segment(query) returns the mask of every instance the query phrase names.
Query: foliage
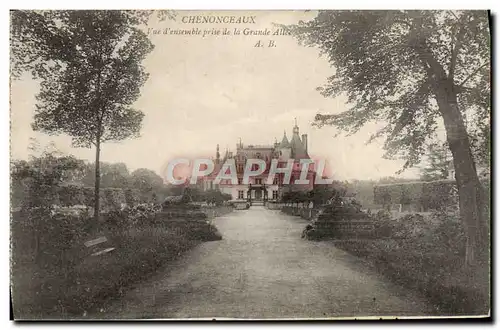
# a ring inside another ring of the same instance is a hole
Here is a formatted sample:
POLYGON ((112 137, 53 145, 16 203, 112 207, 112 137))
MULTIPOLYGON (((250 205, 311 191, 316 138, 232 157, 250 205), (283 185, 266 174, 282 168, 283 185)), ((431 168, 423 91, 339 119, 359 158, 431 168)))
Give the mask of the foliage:
POLYGON ((194 187, 186 187, 181 190, 177 191, 174 188, 173 192, 176 192, 183 196, 183 202, 204 202, 213 204, 218 205, 222 205, 223 203, 232 199, 232 197, 230 194, 224 193, 219 190, 208 190, 204 191, 198 188, 194 187))
POLYGON ((283 203, 302 203, 308 201, 309 197, 306 192, 300 191, 288 191, 282 194, 281 201, 283 203))
POLYGON ((337 246, 372 262, 379 271, 399 284, 418 291, 428 298, 440 308, 440 312, 452 315, 467 315, 484 314, 488 308, 488 281, 485 277, 480 281, 473 282, 464 268, 465 243, 466 235, 458 213, 437 212, 425 217, 417 214, 410 214, 398 219, 392 219, 388 213, 381 212, 372 216, 379 237, 384 239, 368 241, 347 240, 334 242, 337 246))
POLYGON ((13 161, 11 165, 11 178, 12 182, 17 182, 16 186, 23 186, 25 191, 22 195, 26 196, 22 200, 22 207, 26 210, 37 208, 43 212, 50 212, 52 206, 57 199, 57 191, 63 181, 82 165, 81 161, 71 156, 61 156, 60 154, 50 151, 43 151, 40 156, 32 156, 29 161, 13 161))
POLYGON ((111 164, 101 163, 100 167, 101 181, 101 187, 125 188, 130 186, 129 180, 130 175, 126 165, 122 163, 117 163, 111 164))
POLYGON ((356 11, 321 11, 313 20, 289 27, 292 33, 304 44, 318 47, 335 69, 334 73, 320 91, 326 97, 334 97, 344 94, 352 108, 339 114, 317 114, 315 122, 316 126, 330 125, 352 134, 369 122, 380 122, 385 125, 372 136, 369 141, 385 136, 386 157, 402 156, 406 161, 402 170, 420 163, 427 143, 435 137, 439 124, 444 124, 447 142, 452 154, 459 198, 461 217, 468 234, 466 259, 468 266, 475 267, 487 264, 488 250, 487 215, 483 211, 486 203, 477 172, 473 153, 477 148, 485 150, 483 158, 489 158, 488 132, 490 128, 490 60, 491 38, 488 11, 356 11), (475 117, 475 123, 468 128, 465 119, 475 117))
POLYGON ((128 206, 132 206, 138 203, 138 197, 135 195, 133 190, 129 188, 125 190, 125 202, 128 206))
POLYGON ((427 165, 421 168, 421 179, 424 181, 428 181, 448 179, 450 171, 453 169, 452 159, 451 154, 448 147, 446 143, 442 144, 437 143, 433 143, 428 146, 426 158, 427 158, 427 165))
POLYGON ((354 220, 368 219, 368 214, 361 210, 361 206, 358 202, 354 200, 350 201, 344 201, 340 198, 332 201, 332 203, 325 206, 324 205, 323 212, 318 218, 324 218, 333 221, 337 221, 341 220, 345 221, 354 220))
POLYGON ((140 168, 131 173, 130 182, 133 187, 142 191, 148 192, 153 190, 157 191, 164 185, 163 180, 160 176, 153 171, 145 168, 140 168))
POLYGON ((82 187, 75 185, 68 184, 62 186, 57 190, 58 202, 60 202, 56 204, 63 206, 84 205, 91 205, 85 200, 85 196, 82 187))
POLYGON ((403 183, 413 181, 413 179, 402 178, 391 176, 387 176, 379 179, 376 181, 380 184, 386 184, 403 183))
POLYGON ((13 259, 12 270, 16 280, 24 277, 20 272, 29 274, 29 283, 15 283, 20 286, 26 284, 30 285, 31 291, 19 287, 14 292, 14 306, 28 297, 21 299, 18 294, 30 296, 33 304, 47 308, 57 308, 60 304, 60 300, 67 292, 67 288, 59 284, 63 281, 72 283, 75 279, 74 268, 79 261, 74 252, 76 247, 80 245, 81 241, 92 229, 89 225, 88 217, 84 215, 77 216, 69 214, 48 214, 36 209, 14 213, 12 219, 12 255, 13 259))
POLYGON ((209 190, 210 191, 205 192, 205 201, 216 205, 221 205, 225 202, 230 201, 232 198, 231 194, 223 193, 217 190, 213 191, 209 190))
POLYGON ((162 209, 161 205, 155 204, 140 204, 127 209, 127 218, 133 226, 143 226, 148 224, 148 221, 153 221, 155 215, 159 213, 162 209))
MULTIPOLYGON (((11 164, 11 202, 14 207, 24 207, 28 209, 36 204, 40 207, 40 201, 31 200, 31 198, 45 199, 48 206, 54 205, 66 207, 81 205, 92 207, 94 203, 94 188, 90 188, 94 183, 94 165, 47 148, 41 152, 35 151, 34 155, 40 152, 40 156, 32 156, 30 160, 13 160, 11 164), (39 180, 47 182, 35 182, 35 175, 39 180), (45 166, 43 171, 41 166, 45 166)), ((168 187, 164 185, 160 177, 151 170, 141 169, 130 174, 125 164, 101 163, 102 174, 102 188, 100 192, 100 200, 105 209, 118 208, 122 202, 126 204, 125 191, 129 189, 128 204, 134 205, 140 201, 146 202, 157 201, 168 191, 168 187)))
POLYGON ((372 180, 354 180, 349 183, 349 187, 354 191, 356 195, 356 199, 366 208, 373 208, 376 206, 374 202, 374 186, 376 185, 376 181, 372 180))
MULTIPOLYGON (((456 206, 458 202, 458 198, 456 185, 456 181, 452 180, 437 180, 427 182, 421 181, 405 183, 406 184, 396 184, 376 185, 374 188, 374 200, 376 204, 387 206, 393 204, 411 204, 419 206, 423 211, 432 210, 443 210, 447 208, 456 206)), ((481 181, 485 194, 488 195, 489 180, 481 181)))
POLYGON ((435 210, 443 210, 447 207, 458 203, 458 196, 454 192, 456 188, 456 182, 451 180, 441 180, 437 181, 433 181, 424 183, 422 187, 422 191, 420 199, 420 202, 424 210, 432 209, 435 210))
POLYGON ((396 219, 392 219, 391 214, 385 211, 380 211, 371 217, 371 218, 375 225, 377 233, 377 237, 385 238, 408 239, 417 239, 427 230, 431 230, 430 226, 431 222, 426 222, 423 216, 419 214, 408 214, 396 219))
POLYGON ((124 195, 123 190, 119 189, 107 189, 103 190, 104 195, 103 198, 105 203, 104 204, 108 210, 119 210, 121 207, 121 205, 124 201, 124 195))
POLYGON ((339 200, 346 196, 348 188, 346 184, 339 182, 335 182, 331 185, 318 185, 314 186, 312 190, 308 191, 299 191, 301 190, 293 191, 288 191, 284 193, 281 198, 281 203, 306 203, 313 202, 315 206, 325 205, 333 200, 339 200))
POLYGON ((436 118, 440 115, 435 100, 435 89, 422 53, 427 46, 438 64, 448 71, 449 78, 453 80, 459 95, 459 105, 462 111, 473 109, 478 114, 483 128, 487 126, 489 115, 489 62, 490 37, 488 17, 486 11, 320 11, 316 19, 288 27, 304 45, 318 47, 335 69, 334 75, 328 78, 327 86, 319 89, 324 96, 330 97, 345 93, 353 107, 349 110, 340 114, 317 114, 316 121, 317 126, 332 125, 352 133, 356 132, 369 121, 383 121, 387 125, 372 136, 372 140, 386 134, 387 138, 385 145, 388 157, 400 152, 407 160, 405 167, 417 164, 424 151, 425 142, 437 128, 436 118))
POLYGON ((386 184, 374 186, 374 200, 376 204, 383 205, 387 206, 393 203, 398 204, 409 204, 412 202, 418 202, 422 194, 422 190, 423 182, 410 182, 408 183, 386 184))
POLYGON ((30 61, 35 76, 41 79, 41 90, 37 97, 38 101, 33 128, 52 134, 66 133, 72 137, 75 145, 89 147, 100 142, 121 140, 137 134, 143 114, 129 107, 138 96, 140 86, 145 82, 147 75, 140 63, 153 48, 145 33, 136 27, 138 20, 132 13, 124 11, 43 11, 39 12, 19 11, 12 11, 13 21, 12 39, 19 57, 26 58, 30 61))
MULTIPOLYGON (((72 137, 73 145, 81 147, 96 147, 95 195, 99 197, 99 161, 101 144, 108 141, 118 141, 131 137, 138 136, 144 113, 131 107, 140 94, 140 88, 145 82, 148 76, 141 63, 153 47, 146 34, 136 26, 147 19, 135 11, 89 10, 32 11, 16 10, 12 12, 11 46, 13 58, 13 70, 30 70, 34 77, 41 80, 32 128, 36 131, 40 131, 50 134, 67 134, 72 137)), ((99 199, 95 198, 95 218, 99 216, 99 199)))
POLYGON ((83 243, 94 230, 88 226, 89 221, 83 217, 55 216, 43 220, 44 226, 40 232, 41 236, 40 244, 44 252, 37 262, 24 262, 33 251, 25 247, 33 228, 21 229, 23 214, 14 219, 12 252, 16 261, 13 266, 13 276, 20 280, 22 273, 34 274, 24 279, 25 283, 14 281, 16 286, 13 292, 15 318, 67 318, 80 317, 86 313, 98 311, 111 297, 118 297, 122 291, 133 284, 144 280, 161 267, 204 240, 213 238, 217 231, 213 226, 205 223, 205 229, 191 232, 194 227, 171 221, 167 227, 150 219, 141 223, 140 229, 131 227, 124 211, 115 211, 104 216, 106 225, 111 229, 106 235, 116 249, 112 253, 95 258, 86 257, 83 243), (33 290, 26 290, 28 286, 33 290))
POLYGON ((315 185, 312 190, 308 192, 306 197, 306 201, 312 201, 316 205, 321 205, 325 204, 330 200, 339 196, 343 196, 346 194, 347 188, 346 186, 339 182, 335 182, 331 185, 315 185))

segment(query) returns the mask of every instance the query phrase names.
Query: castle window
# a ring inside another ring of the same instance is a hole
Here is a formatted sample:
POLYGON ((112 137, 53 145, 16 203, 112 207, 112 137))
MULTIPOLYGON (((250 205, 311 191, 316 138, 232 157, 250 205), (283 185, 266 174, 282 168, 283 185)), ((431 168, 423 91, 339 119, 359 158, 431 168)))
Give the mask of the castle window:
POLYGON ((238 199, 243 199, 244 197, 244 191, 240 190, 238 192, 238 199))
POLYGON ((278 192, 277 190, 273 190, 272 193, 272 199, 276 200, 277 198, 278 200, 278 192))

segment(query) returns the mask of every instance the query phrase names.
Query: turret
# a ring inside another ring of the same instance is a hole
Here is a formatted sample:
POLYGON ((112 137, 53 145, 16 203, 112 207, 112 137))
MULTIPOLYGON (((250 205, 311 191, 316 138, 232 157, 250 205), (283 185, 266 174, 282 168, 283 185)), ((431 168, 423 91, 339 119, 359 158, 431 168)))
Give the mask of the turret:
MULTIPOLYGON (((297 120, 295 117, 295 125, 293 128, 293 133, 292 138, 290 142, 291 150, 291 157, 295 159, 301 159, 308 156, 307 155, 306 146, 307 142, 303 140, 301 140, 301 138, 299 134, 299 128, 297 124, 297 120)), ((304 134, 302 138, 307 140, 307 136, 304 134)))
POLYGON ((288 139, 286 135, 286 131, 284 131, 283 139, 282 140, 279 146, 281 148, 287 148, 289 147, 289 143, 288 139))
POLYGON ((308 151, 308 147, 307 134, 302 134, 302 140, 306 154, 308 151))

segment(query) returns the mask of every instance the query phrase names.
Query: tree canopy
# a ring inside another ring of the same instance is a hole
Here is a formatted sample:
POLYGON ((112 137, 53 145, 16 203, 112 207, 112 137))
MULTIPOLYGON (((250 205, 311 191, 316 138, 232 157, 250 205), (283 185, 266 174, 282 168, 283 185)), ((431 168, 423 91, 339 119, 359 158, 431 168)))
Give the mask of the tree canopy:
POLYGON ((164 183, 162 178, 158 174, 151 170, 143 168, 141 168, 132 172, 130 176, 130 181, 132 186, 142 191, 149 191, 154 190, 154 191, 158 190, 163 187, 164 187, 164 183))
POLYGON ((446 144, 438 143, 433 143, 428 146, 427 154, 426 157, 428 161, 426 165, 421 168, 421 180, 427 181, 447 179, 452 169, 451 158, 451 154, 446 144))
POLYGON ((138 136, 144 114, 131 106, 140 95, 140 89, 148 77, 142 62, 153 47, 145 32, 137 26, 147 21, 150 12, 115 10, 84 10, 28 11, 11 11, 11 60, 12 74, 15 78, 22 71, 31 71, 32 75, 40 80, 40 91, 37 96, 34 120, 32 124, 33 129, 50 134, 68 134, 72 139, 73 145, 79 147, 96 147, 95 176, 95 221, 99 218, 100 158, 101 144, 108 141, 117 141, 138 136))
POLYGON ((477 174, 476 164, 481 162, 489 167, 490 71, 491 37, 488 11, 357 11, 320 11, 315 18, 307 22, 302 22, 289 28, 302 44, 319 48, 320 52, 328 58, 334 72, 327 80, 326 86, 318 88, 326 98, 345 94, 350 108, 342 113, 317 114, 314 122, 318 126, 331 125, 352 134, 371 121, 383 123, 383 127, 371 136, 370 141, 385 136, 386 157, 400 156, 406 160, 402 170, 418 164, 426 150, 426 146, 434 137, 440 123, 445 127, 447 144, 451 152, 459 196, 460 216, 467 230, 466 264, 470 266, 487 263, 488 250, 487 200, 477 174))
POLYGON ((143 113, 130 107, 139 95, 141 88, 148 76, 140 62, 154 48, 143 31, 135 26, 141 22, 135 14, 125 11, 53 11, 48 12, 14 12, 13 16, 18 19, 24 18, 33 24, 24 23, 15 34, 18 38, 14 38, 13 48, 17 59, 28 59, 20 64, 29 63, 35 76, 41 79, 41 89, 38 95, 33 128, 52 134, 66 133, 72 137, 74 145, 86 147, 107 141, 116 141, 138 135, 143 113), (21 42, 25 42, 22 46, 16 47, 21 42))
POLYGON ((422 40, 435 61, 445 70, 458 94, 459 107, 463 114, 467 111, 470 117, 469 134, 477 141, 472 145, 483 152, 482 159, 486 158, 489 151, 490 85, 490 36, 488 15, 486 11, 321 11, 313 20, 288 27, 303 45, 318 47, 322 55, 327 57, 334 71, 324 86, 317 89, 327 98, 345 94, 351 106, 348 111, 332 114, 317 114, 315 122, 316 126, 332 125, 351 134, 355 133, 369 121, 383 122, 384 126, 372 136, 371 140, 385 136, 386 157, 402 156, 406 159, 405 168, 418 164, 426 150, 426 144, 432 137, 438 127, 437 119, 440 115, 434 91, 435 83, 429 75, 430 66, 422 57, 422 40))

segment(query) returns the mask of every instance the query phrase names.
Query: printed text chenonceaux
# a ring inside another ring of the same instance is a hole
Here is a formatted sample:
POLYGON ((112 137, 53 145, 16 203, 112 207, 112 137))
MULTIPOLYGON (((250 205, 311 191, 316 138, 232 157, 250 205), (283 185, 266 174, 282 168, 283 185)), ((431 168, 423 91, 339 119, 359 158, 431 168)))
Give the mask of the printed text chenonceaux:
POLYGON ((199 24, 207 23, 208 24, 218 23, 229 24, 256 24, 255 20, 256 16, 227 16, 197 15, 195 16, 183 16, 181 20, 182 23, 199 24))

